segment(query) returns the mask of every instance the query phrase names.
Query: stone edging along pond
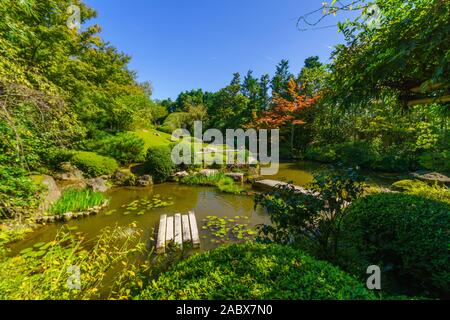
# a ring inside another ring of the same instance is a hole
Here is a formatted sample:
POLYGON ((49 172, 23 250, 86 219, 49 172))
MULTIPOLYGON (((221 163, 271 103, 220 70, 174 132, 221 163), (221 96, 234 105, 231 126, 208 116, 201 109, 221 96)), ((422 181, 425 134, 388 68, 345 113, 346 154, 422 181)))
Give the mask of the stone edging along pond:
POLYGON ((101 205, 93 207, 81 212, 67 212, 61 215, 43 215, 36 218, 36 223, 40 223, 41 224, 57 222, 62 221, 69 221, 73 219, 75 219, 87 217, 98 214, 101 210, 109 205, 109 201, 105 200, 101 205))

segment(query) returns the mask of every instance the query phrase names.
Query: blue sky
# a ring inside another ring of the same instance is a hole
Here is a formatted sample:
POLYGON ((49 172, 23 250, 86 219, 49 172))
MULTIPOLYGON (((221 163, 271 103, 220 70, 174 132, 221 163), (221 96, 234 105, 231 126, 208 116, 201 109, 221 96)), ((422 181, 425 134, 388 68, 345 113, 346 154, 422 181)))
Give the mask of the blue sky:
MULTIPOLYGON (((215 91, 227 85, 230 81, 234 72, 244 74, 251 68, 257 76, 266 73, 273 74, 277 63, 282 59, 289 59, 292 73, 298 73, 307 57, 317 55, 324 61, 328 61, 333 46, 343 41, 342 35, 337 33, 337 28, 331 28, 305 32, 301 32, 296 29, 296 19, 303 14, 320 7, 323 0, 188 0, 85 0, 84 2, 98 11, 98 18, 94 21, 102 26, 102 37, 120 50, 132 56, 130 68, 136 71, 139 81, 151 81, 154 88, 153 97, 157 99, 174 98, 182 91, 201 88, 207 91, 215 91)), ((335 24, 338 20, 344 19, 343 15, 336 17, 331 17, 321 25, 335 24)))

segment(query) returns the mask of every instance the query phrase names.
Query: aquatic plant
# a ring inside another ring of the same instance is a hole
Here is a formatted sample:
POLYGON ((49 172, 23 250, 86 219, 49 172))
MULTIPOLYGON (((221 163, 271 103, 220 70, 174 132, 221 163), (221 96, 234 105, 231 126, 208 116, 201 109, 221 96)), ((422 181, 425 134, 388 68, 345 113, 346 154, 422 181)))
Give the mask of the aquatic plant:
POLYGON ((197 173, 198 174, 191 175, 183 178, 181 182, 188 185, 214 186, 216 186, 221 192, 233 194, 239 194, 243 192, 243 188, 235 184, 234 180, 222 173, 219 173, 208 175, 197 173))
POLYGON ((0 256, 0 300, 6 299, 11 300, 61 300, 74 299, 78 300, 107 298, 112 299, 130 299, 130 288, 136 290, 143 287, 144 279, 142 275, 149 266, 148 262, 135 259, 136 255, 148 254, 145 244, 139 240, 142 233, 135 224, 125 227, 105 228, 97 238, 91 241, 85 240, 84 234, 71 232, 66 228, 62 229, 53 241, 37 243, 14 256, 0 256), (79 270, 79 279, 75 276, 79 270))
POLYGON ((80 212, 96 206, 102 205, 105 200, 105 196, 100 192, 96 192, 90 189, 81 189, 71 188, 66 190, 58 200, 53 204, 49 210, 50 213, 54 215, 62 215, 68 212, 80 212))
POLYGON ((126 215, 130 215, 131 213, 135 213, 139 216, 141 216, 148 212, 149 210, 171 206, 174 204, 172 196, 166 198, 156 193, 150 200, 147 196, 138 200, 135 200, 127 204, 121 205, 126 211, 122 214, 126 215))
POLYGON ((211 239, 211 242, 217 244, 221 243, 236 242, 245 242, 254 239, 257 233, 249 227, 248 218, 244 216, 237 216, 233 218, 226 217, 211 216, 207 216, 203 221, 205 225, 201 228, 206 232, 207 232, 211 239))

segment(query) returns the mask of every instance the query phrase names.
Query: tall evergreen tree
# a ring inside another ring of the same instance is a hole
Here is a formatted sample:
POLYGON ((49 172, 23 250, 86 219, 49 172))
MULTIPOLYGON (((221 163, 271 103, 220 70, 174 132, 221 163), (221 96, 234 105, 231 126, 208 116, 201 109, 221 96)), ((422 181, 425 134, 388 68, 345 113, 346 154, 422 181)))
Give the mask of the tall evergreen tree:
POLYGON ((290 73, 289 68, 289 61, 283 59, 277 66, 275 74, 271 82, 272 94, 276 94, 282 97, 287 97, 288 95, 288 86, 289 80, 294 76, 290 73))
POLYGON ((267 109, 270 102, 269 89, 270 91, 270 76, 267 74, 261 76, 259 83, 260 91, 260 103, 262 111, 267 109))
POLYGON ((242 94, 251 100, 256 100, 259 94, 259 90, 258 81, 253 75, 253 71, 249 70, 244 79, 242 86, 242 94))
POLYGON ((241 76, 239 72, 237 72, 233 74, 233 78, 231 82, 230 81, 230 86, 232 86, 239 87, 239 91, 238 89, 239 92, 241 88, 241 76))

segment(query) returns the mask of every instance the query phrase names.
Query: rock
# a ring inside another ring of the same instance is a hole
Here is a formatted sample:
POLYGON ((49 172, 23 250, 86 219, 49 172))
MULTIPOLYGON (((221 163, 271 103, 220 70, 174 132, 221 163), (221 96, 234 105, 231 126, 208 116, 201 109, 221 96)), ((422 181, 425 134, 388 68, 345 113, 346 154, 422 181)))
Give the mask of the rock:
POLYGON ((121 186, 135 186, 136 184, 136 177, 131 171, 127 169, 122 169, 124 170, 118 170, 113 177, 113 179, 115 184, 121 186))
POLYGON ((449 185, 450 183, 450 178, 442 174, 435 172, 417 172, 410 174, 414 177, 422 181, 433 184, 437 182, 438 184, 445 185, 449 185))
POLYGON ((68 212, 64 214, 64 220, 67 221, 71 220, 74 216, 75 215, 71 212, 68 212))
POLYGON ((39 207, 39 211, 42 212, 46 211, 51 205, 59 199, 61 195, 61 191, 58 187, 53 177, 45 175, 41 176, 39 176, 40 178, 39 180, 40 184, 45 186, 47 190, 46 189, 45 195, 39 207))
POLYGON ((252 166, 256 166, 258 164, 258 160, 255 157, 251 156, 248 159, 248 164, 252 166))
POLYGON ((214 175, 219 174, 219 171, 215 169, 204 169, 199 172, 199 173, 206 176, 210 176, 214 175))
POLYGON ((235 182, 243 183, 244 181, 244 174, 242 173, 226 173, 225 175, 232 178, 235 182))
POLYGON ((148 175, 141 175, 137 180, 137 185, 143 187, 145 187, 153 184, 153 180, 152 176, 148 175))
MULTIPOLYGON (((280 181, 274 180, 260 180, 255 182, 253 186, 258 189, 266 191, 272 191, 275 187, 280 186, 284 186, 288 185, 288 183, 280 181)), ((296 185, 293 186, 296 192, 306 194, 311 194, 315 196, 319 196, 319 194, 317 193, 313 193, 309 190, 306 189, 296 185)))
POLYGON ((174 174, 174 177, 179 178, 183 178, 189 176, 189 173, 186 171, 180 171, 182 172, 178 172, 174 174))
POLYGON ((107 181, 102 178, 92 178, 94 179, 89 179, 85 181, 86 185, 94 191, 99 192, 106 192, 109 188, 108 184, 107 186, 107 181))
POLYGON ((65 181, 71 181, 82 180, 83 178, 83 172, 80 170, 75 166, 68 162, 65 162, 60 164, 60 170, 61 171, 56 174, 57 179, 65 181))

